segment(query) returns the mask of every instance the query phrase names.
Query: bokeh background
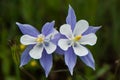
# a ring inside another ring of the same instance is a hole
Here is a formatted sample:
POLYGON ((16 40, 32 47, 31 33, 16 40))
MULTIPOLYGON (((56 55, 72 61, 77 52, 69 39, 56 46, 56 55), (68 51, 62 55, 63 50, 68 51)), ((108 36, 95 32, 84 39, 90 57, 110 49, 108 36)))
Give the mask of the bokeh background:
POLYGON ((0 80, 120 80, 120 0, 0 0, 0 80), (19 41, 20 37, 22 34, 18 28, 15 23, 17 22, 30 24, 34 26, 38 29, 40 30, 43 24, 50 21, 55 20, 56 22, 55 26, 57 29, 61 26, 60 25, 65 23, 65 20, 68 12, 68 8, 69 4, 74 8, 77 18, 77 20, 84 19, 85 19, 93 26, 102 26, 102 27, 97 33, 98 40, 96 45, 91 47, 92 46, 87 46, 91 51, 94 57, 96 64, 96 69, 95 71, 88 67, 78 58, 77 63, 74 69, 74 73, 73 76, 71 76, 64 62, 64 57, 62 56, 57 57, 59 56, 57 54, 53 54, 54 58, 54 64, 50 74, 48 78, 45 78, 45 75, 43 70, 41 66, 37 60, 31 60, 28 64, 21 68, 19 67, 20 61, 20 56, 25 47, 25 46, 21 45, 19 41))

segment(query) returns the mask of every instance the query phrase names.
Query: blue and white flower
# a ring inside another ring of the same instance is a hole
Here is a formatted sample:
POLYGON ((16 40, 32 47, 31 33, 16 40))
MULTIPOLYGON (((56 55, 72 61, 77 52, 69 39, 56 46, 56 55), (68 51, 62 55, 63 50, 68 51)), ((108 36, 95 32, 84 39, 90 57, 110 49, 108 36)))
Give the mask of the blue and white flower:
POLYGON ((35 59, 39 59, 40 62, 45 71, 46 75, 46 77, 47 77, 52 67, 53 62, 52 61, 52 53, 56 50, 57 46, 56 45, 57 39, 55 39, 56 34, 57 36, 58 31, 54 29, 54 23, 56 22, 52 21, 54 22, 47 23, 43 26, 42 31, 41 33, 32 26, 28 24, 23 24, 16 22, 18 23, 16 23, 21 31, 24 35, 21 37, 20 42, 24 45, 28 45, 24 52, 23 53, 21 57, 21 65, 19 66, 22 66, 26 64, 30 61, 31 58, 35 59))
POLYGON ((71 6, 69 6, 68 17, 67 15, 66 22, 68 24, 63 24, 60 28, 60 32, 62 36, 62 38, 58 41, 58 45, 61 49, 65 51, 64 54, 65 58, 65 62, 69 69, 71 74, 73 74, 73 69, 76 63, 76 59, 77 59, 76 55, 80 57, 83 62, 90 67, 94 69, 95 69, 94 60, 90 52, 85 46, 85 45, 89 45, 93 46, 96 43, 97 39, 97 35, 96 37, 95 32, 101 27, 90 27, 87 21, 85 20, 80 20, 77 22, 76 23, 76 18, 75 13, 71 6))

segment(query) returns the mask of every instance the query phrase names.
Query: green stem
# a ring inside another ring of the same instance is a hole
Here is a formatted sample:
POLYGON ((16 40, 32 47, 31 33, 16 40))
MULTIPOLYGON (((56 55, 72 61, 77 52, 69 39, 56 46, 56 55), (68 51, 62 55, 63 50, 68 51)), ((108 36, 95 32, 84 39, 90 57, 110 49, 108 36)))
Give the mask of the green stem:
POLYGON ((20 77, 20 73, 19 68, 16 64, 15 66, 16 72, 16 80, 21 80, 20 77))
POLYGON ((36 78, 27 71, 22 67, 20 68, 22 72, 23 71, 27 76, 31 78, 31 80, 36 80, 36 78))

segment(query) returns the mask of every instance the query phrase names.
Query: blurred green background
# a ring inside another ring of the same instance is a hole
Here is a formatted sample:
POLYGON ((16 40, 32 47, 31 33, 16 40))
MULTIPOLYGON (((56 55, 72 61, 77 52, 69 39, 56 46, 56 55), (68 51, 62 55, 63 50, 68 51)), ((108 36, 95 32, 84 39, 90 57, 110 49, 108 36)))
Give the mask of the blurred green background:
POLYGON ((0 80, 120 80, 120 0, 0 0, 0 80), (68 8, 69 4, 74 8, 77 18, 77 20, 84 19, 85 19, 93 26, 102 26, 102 28, 97 32, 98 40, 96 45, 92 47, 88 45, 88 47, 91 51, 94 57, 96 64, 96 70, 94 71, 90 68, 85 65, 79 58, 74 69, 74 74, 75 75, 71 76, 64 62, 64 60, 63 56, 59 56, 54 54, 54 64, 50 74, 48 78, 45 78, 45 75, 43 70, 41 66, 37 60, 31 60, 29 64, 25 65, 23 68, 19 68, 20 56, 23 50, 24 46, 20 45, 19 39, 22 34, 18 28, 15 23, 17 22, 30 24, 34 26, 38 29, 40 30, 43 24, 49 21, 55 20, 56 22, 55 26, 57 29, 61 26, 60 25, 65 23, 65 20, 68 12, 68 8))

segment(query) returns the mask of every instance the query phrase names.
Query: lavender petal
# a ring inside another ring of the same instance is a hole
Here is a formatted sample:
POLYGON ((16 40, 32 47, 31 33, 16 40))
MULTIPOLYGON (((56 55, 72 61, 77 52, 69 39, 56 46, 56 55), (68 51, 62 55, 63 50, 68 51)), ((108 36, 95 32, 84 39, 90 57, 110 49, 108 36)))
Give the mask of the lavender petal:
POLYGON ((54 27, 55 21, 51 21, 53 22, 47 22, 47 23, 43 25, 42 31, 42 35, 43 34, 46 36, 54 31, 54 27))
POLYGON ((80 58, 86 65, 90 67, 94 70, 95 70, 95 62, 92 55, 90 51, 89 52, 86 56, 84 56, 80 57, 80 58))
POLYGON ((82 34, 85 35, 92 33, 96 33, 96 31, 98 31, 101 27, 102 26, 98 27, 89 26, 89 28, 82 34))
POLYGON ((68 15, 66 19, 66 23, 71 25, 71 28, 73 31, 76 23, 76 16, 74 11, 72 7, 69 5, 68 15))
POLYGON ((71 46, 65 53, 65 62, 68 67, 71 74, 72 76, 73 74, 73 70, 75 66, 77 57, 74 53, 73 49, 72 48, 71 46))
POLYGON ((38 37, 36 36, 40 34, 37 29, 32 26, 28 24, 22 24, 18 22, 16 22, 17 25, 23 34, 26 34, 36 37, 38 37))
POLYGON ((53 65, 52 60, 52 54, 47 54, 45 50, 44 50, 42 55, 42 59, 41 57, 40 62, 42 66, 45 71, 46 77, 48 77, 48 75, 52 67, 52 63, 53 65))
POLYGON ((31 45, 27 46, 27 47, 24 51, 21 56, 21 60, 20 67, 21 67, 27 64, 31 59, 30 54, 29 56, 29 52, 33 47, 33 45, 31 45))

